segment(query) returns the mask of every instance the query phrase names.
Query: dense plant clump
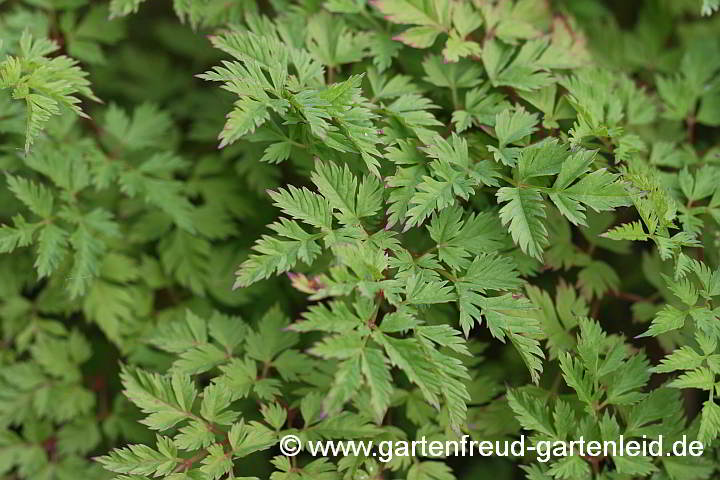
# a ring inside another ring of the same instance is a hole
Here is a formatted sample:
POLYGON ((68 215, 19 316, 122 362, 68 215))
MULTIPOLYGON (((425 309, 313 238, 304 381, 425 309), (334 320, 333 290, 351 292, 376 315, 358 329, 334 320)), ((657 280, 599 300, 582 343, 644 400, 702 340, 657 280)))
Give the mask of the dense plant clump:
POLYGON ((389 479, 440 480, 481 478, 702 480, 720 475, 720 382, 720 134, 720 17, 718 0, 648 0, 637 2, 586 0, 268 0, 178 0, 173 2, 24 0, 4 3, 0 12, 0 168, 0 477, 10 480, 271 478, 275 480, 389 479), (374 456, 321 457, 280 455, 277 441, 288 433, 307 440, 451 440, 467 435, 476 440, 549 440, 698 439, 706 446, 704 456, 567 456, 540 463, 535 457, 398 457, 383 463, 374 456))

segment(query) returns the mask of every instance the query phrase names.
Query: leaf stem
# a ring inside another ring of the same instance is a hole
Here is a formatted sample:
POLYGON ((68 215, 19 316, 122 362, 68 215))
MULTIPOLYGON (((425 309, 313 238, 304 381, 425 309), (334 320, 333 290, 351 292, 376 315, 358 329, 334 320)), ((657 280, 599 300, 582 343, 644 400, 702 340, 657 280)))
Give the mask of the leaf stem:
POLYGON ((686 127, 687 141, 692 145, 695 141, 695 132, 696 118, 694 114, 689 114, 686 119, 686 123, 687 129, 686 127))

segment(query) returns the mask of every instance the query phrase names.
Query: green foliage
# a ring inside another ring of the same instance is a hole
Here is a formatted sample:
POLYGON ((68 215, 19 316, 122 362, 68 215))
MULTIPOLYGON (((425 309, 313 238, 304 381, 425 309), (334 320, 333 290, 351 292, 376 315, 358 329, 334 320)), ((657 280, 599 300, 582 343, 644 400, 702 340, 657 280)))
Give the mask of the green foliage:
POLYGON ((11 480, 118 479, 371 479, 446 480, 480 478, 547 480, 701 480, 718 476, 720 341, 720 57, 718 1, 646 0, 639 2, 496 0, 173 1, 172 6, 134 0, 22 1, 6 5, 0 14, 0 169, 0 478, 11 480), (580 457, 432 458, 395 456, 389 463, 367 455, 312 458, 307 448, 293 459, 279 454, 278 441, 287 434, 310 440, 458 440, 513 440, 523 433, 530 441, 609 440, 699 439, 707 449, 702 457, 580 457))
POLYGON ((34 39, 26 29, 19 40, 19 51, 17 56, 7 55, 0 65, 0 89, 11 89, 13 100, 24 100, 26 105, 25 149, 27 152, 35 139, 41 132, 46 122, 54 115, 60 115, 62 106, 81 116, 86 117, 79 106, 80 100, 74 94, 80 94, 94 100, 98 100, 90 90, 86 72, 82 71, 75 60, 64 55, 48 57, 59 48, 55 43, 46 39, 34 39))

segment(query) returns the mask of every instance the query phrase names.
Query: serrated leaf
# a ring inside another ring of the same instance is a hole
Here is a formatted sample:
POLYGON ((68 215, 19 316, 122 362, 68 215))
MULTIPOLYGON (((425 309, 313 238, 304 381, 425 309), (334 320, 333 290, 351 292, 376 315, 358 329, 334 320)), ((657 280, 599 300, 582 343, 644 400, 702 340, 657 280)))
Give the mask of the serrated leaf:
POLYGON ((500 217, 504 225, 508 227, 513 239, 525 253, 541 261, 544 247, 548 244, 548 233, 543 221, 546 217, 544 204, 540 193, 532 189, 511 187, 501 187, 496 194, 499 202, 509 202, 500 209, 500 217))

